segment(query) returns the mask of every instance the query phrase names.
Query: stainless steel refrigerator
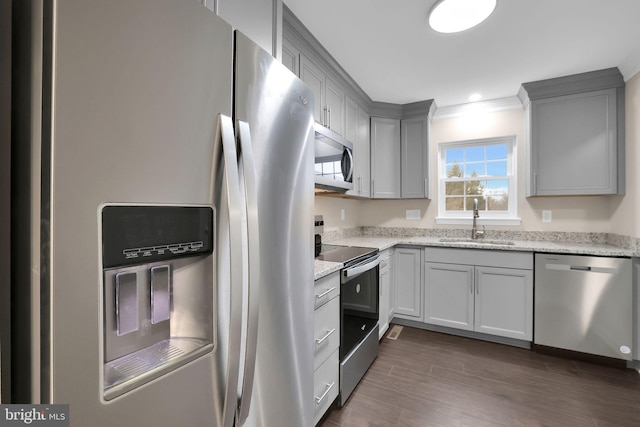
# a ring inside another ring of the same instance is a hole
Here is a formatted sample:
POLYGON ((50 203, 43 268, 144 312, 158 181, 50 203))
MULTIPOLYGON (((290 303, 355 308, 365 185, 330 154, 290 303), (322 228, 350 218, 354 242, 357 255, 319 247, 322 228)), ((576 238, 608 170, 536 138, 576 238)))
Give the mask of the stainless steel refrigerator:
POLYGON ((313 93, 280 63, 195 0, 32 0, 14 2, 12 160, 11 337, 3 336, 2 348, 11 347, 11 400, 2 395, 3 403, 69 403, 71 426, 310 426, 313 419, 313 243, 313 93))

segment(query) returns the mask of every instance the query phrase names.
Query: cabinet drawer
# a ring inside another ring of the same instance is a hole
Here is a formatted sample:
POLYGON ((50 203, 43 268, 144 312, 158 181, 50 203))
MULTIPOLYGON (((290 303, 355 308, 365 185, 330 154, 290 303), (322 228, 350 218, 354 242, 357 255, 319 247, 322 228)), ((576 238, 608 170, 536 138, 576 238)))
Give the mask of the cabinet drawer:
POLYGON ((340 340, 340 310, 340 298, 335 298, 328 303, 315 310, 314 327, 314 369, 318 368, 319 365, 326 360, 329 355, 338 349, 340 340))
POLYGON ((315 303, 314 308, 317 308, 339 295, 340 291, 340 277, 338 271, 315 281, 314 289, 315 297, 315 303))
POLYGON ((339 377, 339 351, 336 349, 322 365, 315 370, 314 377, 314 426, 319 421, 338 395, 339 389, 338 379, 339 377))
POLYGON ((425 250, 425 261, 430 262, 456 264, 462 264, 480 266, 509 268, 533 270, 533 253, 529 252, 506 251, 485 249, 469 249, 447 248, 439 248, 427 247, 425 250))

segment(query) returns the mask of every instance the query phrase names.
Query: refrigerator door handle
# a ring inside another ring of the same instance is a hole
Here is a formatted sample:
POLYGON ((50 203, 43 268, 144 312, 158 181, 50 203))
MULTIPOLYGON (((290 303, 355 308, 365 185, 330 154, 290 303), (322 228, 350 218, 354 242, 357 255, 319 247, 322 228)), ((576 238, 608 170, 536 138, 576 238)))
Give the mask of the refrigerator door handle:
POLYGON ((222 422, 222 427, 233 427, 236 413, 237 394, 239 375, 239 362, 241 347, 243 283, 242 223, 241 219, 242 205, 240 197, 237 155, 233 123, 230 117, 219 114, 217 137, 222 144, 222 154, 224 162, 224 180, 226 184, 225 192, 228 202, 229 225, 230 275, 230 304, 229 343, 227 361, 227 371, 222 422))
POLYGON ((259 233, 257 179, 249 123, 239 121, 238 126, 240 157, 242 164, 246 205, 247 222, 248 266, 248 279, 247 326, 243 382, 240 396, 238 397, 237 418, 239 425, 243 424, 248 417, 252 395, 255 369, 258 334, 258 324, 260 289, 260 248, 259 233))

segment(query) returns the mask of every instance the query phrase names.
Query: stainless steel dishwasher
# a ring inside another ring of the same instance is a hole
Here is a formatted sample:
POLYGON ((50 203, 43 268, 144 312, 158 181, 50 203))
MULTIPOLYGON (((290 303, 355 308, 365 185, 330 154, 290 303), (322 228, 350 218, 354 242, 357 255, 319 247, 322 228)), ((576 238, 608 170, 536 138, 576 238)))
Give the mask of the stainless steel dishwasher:
POLYGON ((633 318, 632 264, 630 259, 586 256, 535 254, 535 277, 534 344, 627 360, 632 360, 633 318))

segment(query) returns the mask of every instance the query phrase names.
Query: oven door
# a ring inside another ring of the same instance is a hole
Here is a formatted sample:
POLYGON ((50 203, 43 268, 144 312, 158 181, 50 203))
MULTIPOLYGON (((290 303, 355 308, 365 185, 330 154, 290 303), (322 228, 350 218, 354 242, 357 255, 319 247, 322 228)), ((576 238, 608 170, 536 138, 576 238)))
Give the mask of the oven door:
POLYGON ((380 262, 379 255, 365 260, 361 263, 345 269, 343 269, 341 276, 341 296, 343 315, 353 315, 378 320, 379 314, 378 310, 379 296, 378 288, 379 262, 380 262))

